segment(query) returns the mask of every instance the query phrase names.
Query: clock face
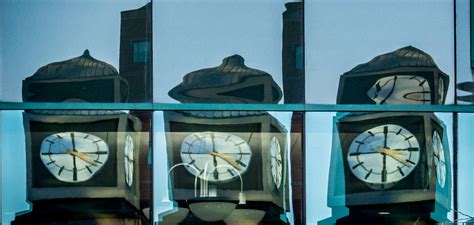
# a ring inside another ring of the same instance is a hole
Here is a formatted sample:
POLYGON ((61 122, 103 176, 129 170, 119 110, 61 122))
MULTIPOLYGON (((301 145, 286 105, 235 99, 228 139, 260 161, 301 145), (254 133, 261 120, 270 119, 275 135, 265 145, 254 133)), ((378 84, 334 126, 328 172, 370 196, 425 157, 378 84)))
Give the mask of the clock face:
POLYGON ((446 178, 446 162, 444 154, 444 151, 441 139, 437 131, 433 131, 433 146, 434 162, 436 167, 437 175, 437 181, 440 186, 443 187, 445 186, 446 178))
POLYGON ((438 80, 438 95, 439 103, 437 104, 443 104, 444 96, 444 80, 440 77, 438 80))
POLYGON ((230 180, 235 178, 246 171, 249 165, 252 154, 250 147, 247 142, 238 136, 232 134, 217 132, 211 132, 206 132, 192 133, 185 138, 181 144, 180 156, 181 155, 182 162, 193 165, 197 171, 190 167, 186 167, 187 171, 196 176, 198 176, 202 179, 214 182, 221 182, 230 180))
POLYGON ((271 173, 273 180, 273 181, 277 188, 280 188, 282 180, 282 161, 280 144, 277 138, 273 137, 270 144, 270 154, 271 158, 270 162, 271 166, 271 173))
POLYGON ((125 138, 124 149, 124 158, 125 178, 126 183, 128 186, 132 186, 133 182, 134 168, 134 147, 133 138, 129 135, 128 134, 125 138))
POLYGON ((50 135, 42 141, 40 152, 40 157, 42 162, 54 177, 61 181, 71 183, 76 183, 86 181, 93 177, 102 167, 107 161, 109 153, 109 149, 107 143, 101 138, 91 134, 76 132, 64 132, 50 135))
POLYGON ((392 124, 387 124, 374 127, 359 134, 352 142, 349 148, 347 159, 349 167, 353 175, 373 189, 386 189, 391 187, 411 173, 418 164, 420 157, 420 149, 418 140, 412 133, 403 127, 392 124))
POLYGON ((419 76, 405 75, 393 75, 395 76, 390 76, 379 79, 375 83, 367 93, 368 97, 372 99, 376 104, 431 104, 431 91, 428 81, 424 78, 419 76))

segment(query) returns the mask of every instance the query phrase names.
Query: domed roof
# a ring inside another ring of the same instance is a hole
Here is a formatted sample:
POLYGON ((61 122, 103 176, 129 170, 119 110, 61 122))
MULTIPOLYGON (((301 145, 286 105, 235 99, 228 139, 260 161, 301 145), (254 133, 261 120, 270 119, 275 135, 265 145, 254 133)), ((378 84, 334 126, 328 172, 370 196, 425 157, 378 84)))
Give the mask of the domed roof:
POLYGON ((235 103, 247 103, 251 102, 266 103, 276 103, 281 99, 282 95, 280 87, 275 83, 270 74, 263 71, 247 67, 244 63, 244 58, 239 55, 233 55, 223 59, 222 64, 216 67, 203 69, 192 72, 185 75, 181 83, 168 92, 169 96, 181 102, 201 102, 216 103, 220 102, 235 103))
POLYGON ((392 52, 384 54, 377 56, 368 62, 363 64, 358 65, 351 70, 345 73, 357 73, 372 72, 392 69, 400 67, 433 67, 438 68, 431 56, 421 50, 416 48, 412 46, 406 46, 408 47, 401 48, 392 52))
POLYGON ((118 76, 117 70, 111 65, 104 62, 91 57, 89 50, 85 50, 83 55, 68 60, 57 62, 51 63, 38 69, 37 72, 30 77, 26 78, 28 80, 42 80, 63 79, 86 78, 98 77, 107 76, 118 76))

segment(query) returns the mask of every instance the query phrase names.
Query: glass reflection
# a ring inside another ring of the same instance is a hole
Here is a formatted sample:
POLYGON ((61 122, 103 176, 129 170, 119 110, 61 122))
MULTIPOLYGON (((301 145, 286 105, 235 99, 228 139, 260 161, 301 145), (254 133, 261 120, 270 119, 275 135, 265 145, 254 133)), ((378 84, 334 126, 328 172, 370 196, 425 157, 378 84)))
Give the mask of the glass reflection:
POLYGON ((288 136, 287 125, 280 122, 277 118, 283 116, 289 118, 289 113, 282 114, 278 117, 266 112, 254 111, 170 111, 164 113, 164 125, 166 132, 166 144, 168 159, 168 173, 170 180, 170 200, 175 202, 173 213, 163 212, 160 217, 160 223, 166 224, 170 221, 176 221, 181 218, 180 224, 287 224, 286 213, 290 211, 288 160, 288 136))
POLYGON ((157 19, 154 24, 155 56, 154 67, 161 80, 155 82, 156 89, 154 95, 154 102, 176 102, 169 98, 166 92, 170 90, 184 78, 182 85, 172 91, 169 96, 180 102, 204 103, 208 102, 221 103, 279 103, 285 94, 285 103, 304 103, 304 71, 303 56, 304 52, 303 43, 303 6, 301 1, 280 0, 276 1, 244 1, 222 2, 209 0, 197 3, 190 1, 181 2, 165 1, 156 1, 154 10, 157 19), (203 90, 195 89, 192 77, 198 77, 197 73, 204 73, 205 68, 214 72, 214 76, 208 76, 209 80, 199 80, 208 84, 202 86, 203 90), (254 80, 243 77, 227 80, 226 72, 233 70, 258 76, 266 75, 259 80, 254 80), (178 92, 186 92, 187 96, 183 99, 177 99, 174 95, 178 92), (265 89, 263 93, 255 93, 255 86, 264 85, 265 89), (214 96, 210 96, 208 92, 212 87, 214 96), (219 62, 224 59, 222 65, 215 67, 219 62), (242 84, 248 89, 241 89, 242 84), (254 83, 250 87, 247 83, 254 83), (283 91, 279 90, 283 86, 283 91))
POLYGON ((362 223, 385 224, 429 224, 439 222, 449 222, 448 214, 451 210, 451 198, 452 190, 450 144, 448 137, 448 128, 440 118, 444 118, 431 113, 383 112, 376 113, 339 113, 333 118, 332 131, 333 140, 331 148, 327 204, 332 209, 332 216, 319 221, 318 224, 358 224, 362 223))
POLYGON ((341 76, 338 94, 337 104, 384 104, 393 105, 406 104, 415 105, 444 104, 449 82, 449 76, 440 70, 430 55, 412 46, 408 46, 392 52, 380 55, 366 63, 358 65, 341 76))
POLYGON ((131 2, 122 0, 113 2, 107 1, 77 1, 61 2, 49 0, 41 1, 3 1, 0 13, 3 17, 1 34, 3 63, 1 70, 2 82, 2 101, 21 102, 23 92, 23 101, 48 102, 139 102, 151 101, 151 4, 143 0, 131 2))
POLYGON ((31 110, 23 112, 23 122, 26 145, 26 181, 27 201, 33 205, 30 212, 16 217, 12 224, 29 224, 39 222, 43 224, 69 224, 73 222, 80 224, 107 223, 145 224, 149 222, 147 216, 150 206, 149 184, 151 179, 148 172, 150 168, 146 161, 149 149, 148 144, 149 132, 143 129, 142 123, 150 123, 150 121, 143 121, 128 112, 122 111, 83 110, 79 111, 56 110, 31 110), (71 212, 76 216, 71 219, 71 212))

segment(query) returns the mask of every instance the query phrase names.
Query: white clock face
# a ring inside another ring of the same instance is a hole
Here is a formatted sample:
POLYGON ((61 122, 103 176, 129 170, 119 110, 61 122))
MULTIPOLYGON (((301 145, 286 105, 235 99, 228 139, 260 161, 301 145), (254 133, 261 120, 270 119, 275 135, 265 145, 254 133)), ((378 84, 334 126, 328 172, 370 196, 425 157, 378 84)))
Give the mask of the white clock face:
POLYGON ((124 159, 125 175, 125 179, 126 183, 128 186, 132 186, 133 182, 134 170, 134 147, 133 138, 129 135, 128 134, 125 138, 124 149, 124 159))
POLYGON ((399 181, 408 176, 418 164, 420 156, 420 148, 417 138, 409 131, 403 127, 392 124, 387 124, 374 127, 360 134, 354 139, 349 148, 347 159, 351 172, 360 180, 366 183, 370 187, 374 189, 385 189, 394 185, 399 181))
POLYGON ((446 178, 446 162, 445 158, 443 145, 440 137, 437 131, 434 131, 433 136, 433 147, 434 161, 436 168, 437 174, 437 181, 440 186, 443 187, 445 186, 446 178))
POLYGON ((283 168, 282 164, 281 149, 280 144, 277 138, 273 137, 270 144, 270 154, 271 158, 270 162, 271 166, 271 173, 273 180, 273 181, 277 188, 280 188, 282 180, 282 168, 283 168))
POLYGON ((194 169, 187 167, 186 168, 190 173, 203 179, 213 182, 218 182, 227 181, 237 177, 246 171, 249 166, 252 154, 250 147, 247 142, 238 136, 232 134, 217 132, 199 132, 188 135, 182 142, 180 151, 182 162, 192 165, 198 170, 198 174, 194 169))
POLYGON ((54 177, 63 182, 76 183, 86 181, 93 177, 102 167, 107 161, 109 153, 109 149, 107 143, 102 139, 94 135, 80 132, 65 132, 61 133, 53 134, 45 138, 42 142, 40 152, 40 157, 45 166, 54 177))
POLYGON ((390 76, 379 79, 375 83, 367 93, 368 96, 377 104, 390 104, 394 105, 399 104, 431 104, 431 90, 428 81, 422 77, 418 76, 406 75, 393 75, 395 76, 390 76))
POLYGON ((444 80, 440 77, 438 80, 438 96, 439 100, 438 104, 443 104, 444 96, 444 80))

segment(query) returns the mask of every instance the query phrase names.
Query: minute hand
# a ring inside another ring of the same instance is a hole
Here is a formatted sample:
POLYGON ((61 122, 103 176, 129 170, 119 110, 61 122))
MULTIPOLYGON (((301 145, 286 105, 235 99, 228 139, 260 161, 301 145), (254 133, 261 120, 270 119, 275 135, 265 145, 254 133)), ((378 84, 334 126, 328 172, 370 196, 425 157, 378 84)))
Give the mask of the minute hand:
POLYGON ((399 157, 398 155, 402 155, 404 154, 403 152, 399 152, 397 151, 384 148, 380 147, 382 148, 377 148, 376 151, 380 153, 383 153, 391 157, 404 165, 408 167, 411 167, 411 165, 407 162, 399 157))
POLYGON ((207 153, 211 154, 210 155, 219 157, 220 158, 221 158, 227 162, 238 170, 242 169, 241 168, 239 164, 234 160, 228 156, 224 154, 216 152, 211 151, 207 153))

